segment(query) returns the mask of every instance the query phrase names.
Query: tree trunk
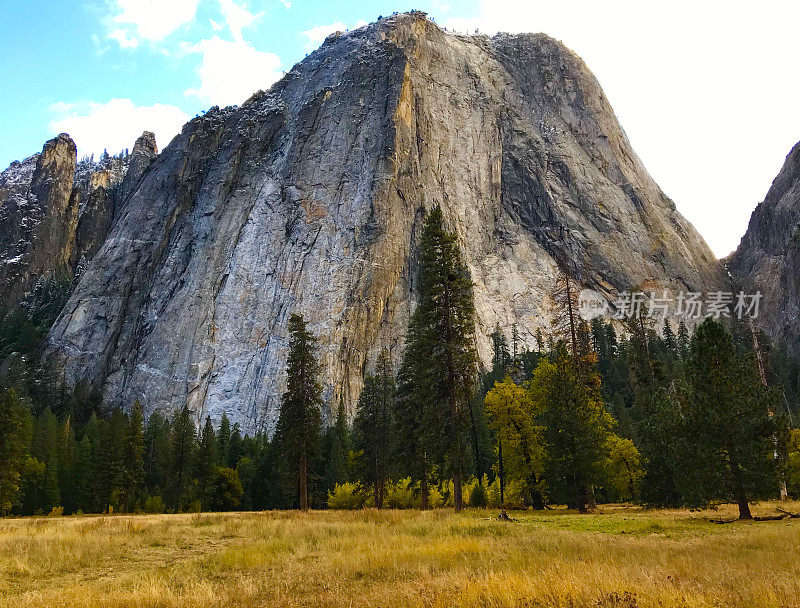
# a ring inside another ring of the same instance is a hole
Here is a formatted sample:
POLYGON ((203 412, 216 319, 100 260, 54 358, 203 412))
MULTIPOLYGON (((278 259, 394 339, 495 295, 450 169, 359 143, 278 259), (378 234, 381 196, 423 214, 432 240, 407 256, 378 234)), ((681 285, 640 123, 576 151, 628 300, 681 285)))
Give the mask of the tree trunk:
POLYGON ((454 474, 454 506, 455 512, 460 512, 463 507, 462 484, 462 476, 460 468, 460 462, 458 462, 454 474))
POLYGON ((504 477, 504 471, 502 449, 502 440, 498 440, 498 447, 499 469, 500 496, 500 505, 501 507, 505 506, 504 495, 504 486, 505 482, 504 477))
POLYGON ((595 495, 595 489, 593 484, 589 486, 589 508, 593 509, 597 509, 597 505, 595 495))
POLYGON ((745 491, 743 486, 739 485, 736 492, 737 496, 737 502, 739 510, 739 520, 752 520, 753 518, 750 510, 749 505, 745 491))
POLYGON ((421 509, 426 510, 430 507, 429 500, 428 473, 427 468, 427 452, 423 452, 422 459, 422 476, 420 481, 421 499, 421 509))
POLYGON ((301 511, 306 512, 309 510, 308 499, 307 476, 307 460, 305 452, 301 453, 300 466, 300 507, 301 511))

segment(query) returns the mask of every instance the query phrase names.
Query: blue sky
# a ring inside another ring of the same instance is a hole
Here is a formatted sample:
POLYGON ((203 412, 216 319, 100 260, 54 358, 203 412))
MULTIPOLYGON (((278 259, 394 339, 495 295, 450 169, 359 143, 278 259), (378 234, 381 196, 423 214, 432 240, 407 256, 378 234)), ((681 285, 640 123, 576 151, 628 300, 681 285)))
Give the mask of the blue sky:
MULTIPOLYGON (((40 150, 43 142, 57 133, 59 127, 71 127, 81 153, 98 152, 107 146, 110 152, 133 144, 102 125, 103 120, 137 111, 135 123, 151 120, 165 123, 158 134, 211 106, 241 103, 254 89, 265 88, 320 43, 326 32, 374 20, 378 15, 417 7, 436 10, 432 3, 354 1, 340 4, 302 0, 117 0, 41 1, 12 2, 4 0, 0 4, 0 57, 4 58, 0 88, 2 137, 0 141, 0 167, 40 150), (97 133, 86 128, 88 120, 75 124, 75 117, 99 117, 97 133), (104 133, 111 141, 99 143, 104 133)), ((465 16, 478 10, 475 2, 471 12, 467 2, 459 12, 465 16)))
POLYGON ((373 21, 378 15, 415 8, 426 11, 441 25, 464 32, 543 31, 561 40, 581 56, 599 79, 632 143, 654 178, 721 257, 736 247, 754 207, 762 199, 792 145, 800 139, 797 25, 800 21, 800 4, 794 1, 678 0, 662 3, 633 0, 458 0, 324 2, 316 0, 76 0, 15 2, 0 0, 0 134, 0 169, 41 149, 43 141, 65 130, 73 136, 82 155, 129 148, 142 129, 154 130, 162 148, 186 120, 212 105, 240 103, 254 90, 267 87, 320 43, 329 32, 373 21))

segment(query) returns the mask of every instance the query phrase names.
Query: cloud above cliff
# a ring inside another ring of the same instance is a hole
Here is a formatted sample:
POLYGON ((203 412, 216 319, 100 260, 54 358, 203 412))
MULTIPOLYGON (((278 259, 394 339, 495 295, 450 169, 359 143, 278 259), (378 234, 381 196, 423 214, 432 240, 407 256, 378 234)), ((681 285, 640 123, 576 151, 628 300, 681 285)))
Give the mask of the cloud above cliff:
POLYGON ((349 27, 339 20, 332 23, 316 26, 303 31, 302 34, 306 39, 305 48, 306 52, 311 52, 320 46, 329 35, 337 31, 345 31, 349 29, 355 29, 367 25, 367 21, 359 20, 349 27))
POLYGON ((173 105, 157 104, 146 106, 138 106, 130 99, 115 98, 103 103, 90 102, 72 103, 54 103, 49 108, 52 118, 49 124, 50 131, 54 134, 62 132, 69 133, 77 145, 79 157, 94 154, 97 158, 105 149, 111 154, 115 154, 127 148, 131 149, 137 137, 145 130, 154 131, 159 149, 166 146, 190 117, 173 105))
POLYGON ((108 29, 108 37, 118 42, 121 48, 135 48, 139 45, 141 40, 154 41, 160 41, 180 27, 194 21, 200 0, 115 0, 112 5, 112 10, 106 21, 108 29))
POLYGON ((215 37, 187 47, 188 52, 201 54, 202 58, 196 72, 200 80, 199 86, 190 88, 185 91, 186 96, 195 97, 211 104, 223 106, 243 103, 254 91, 266 89, 282 76, 282 63, 279 56, 273 53, 258 51, 248 41, 232 42, 215 37))
POLYGON ((675 0, 667 5, 636 0, 544 2, 527 0, 480 0, 474 15, 454 15, 442 22, 446 27, 467 33, 543 32, 563 42, 587 63, 606 93, 635 150, 655 180, 675 202, 679 211, 699 229, 717 255, 724 256, 736 247, 747 226, 752 209, 762 200, 793 144, 800 138, 800 114, 796 108, 800 92, 800 79, 790 76, 796 73, 797 25, 800 21, 800 4, 771 0, 748 4, 710 0, 703 2, 675 0))

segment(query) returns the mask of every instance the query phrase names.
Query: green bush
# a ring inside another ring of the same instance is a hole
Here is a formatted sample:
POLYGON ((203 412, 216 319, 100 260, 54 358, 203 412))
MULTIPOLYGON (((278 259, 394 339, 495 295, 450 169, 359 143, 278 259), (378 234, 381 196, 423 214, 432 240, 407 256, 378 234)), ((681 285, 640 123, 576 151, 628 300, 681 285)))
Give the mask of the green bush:
POLYGON ((351 510, 363 508, 365 501, 365 497, 358 485, 353 483, 345 483, 343 484, 336 484, 333 491, 329 492, 327 503, 328 508, 342 510, 351 510))
POLYGON ((419 501, 419 497, 415 495, 413 485, 410 478, 404 478, 394 482, 390 482, 387 487, 386 502, 387 507, 397 509, 403 509, 414 508, 419 501))
POLYGON ((226 467, 214 467, 212 471, 210 483, 210 490, 205 511, 232 511, 239 507, 243 493, 243 488, 236 470, 226 467))
POLYGON ((157 514, 164 513, 165 509, 163 499, 159 494, 155 496, 148 496, 144 503, 143 509, 145 513, 153 514, 157 514))
MULTIPOLYGON (((505 483, 504 492, 504 507, 519 508, 524 507, 524 484, 522 480, 510 480, 505 483)), ((497 508, 501 506, 500 495, 500 487, 499 478, 496 477, 492 484, 488 488, 488 506, 492 508, 497 508)))
POLYGON ((484 484, 476 481, 470 490, 469 497, 469 506, 475 508, 485 508, 488 504, 488 494, 484 484))

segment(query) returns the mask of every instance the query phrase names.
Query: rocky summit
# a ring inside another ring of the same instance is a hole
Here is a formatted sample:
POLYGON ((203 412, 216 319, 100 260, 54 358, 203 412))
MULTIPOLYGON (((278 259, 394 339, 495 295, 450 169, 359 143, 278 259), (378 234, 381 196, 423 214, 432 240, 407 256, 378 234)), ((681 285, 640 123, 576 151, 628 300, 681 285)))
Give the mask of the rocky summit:
POLYGON ((760 291, 763 297, 758 324, 775 340, 786 345, 793 354, 800 355, 800 142, 790 152, 781 171, 775 179, 763 202, 758 205, 751 217, 748 229, 736 251, 728 261, 728 267, 735 278, 749 291, 760 291))
POLYGON ((127 189, 132 189, 156 154, 154 134, 146 132, 136 142, 132 155, 123 154, 113 157, 106 154, 97 162, 92 159, 77 161, 75 144, 68 134, 63 134, 45 143, 42 152, 13 163, 0 174, 0 310, 11 308, 20 302, 40 278, 51 276, 71 278, 81 271, 103 243, 110 228, 118 205, 127 189))
MULTIPOLYGON (((546 35, 465 36, 447 33, 417 12, 395 15, 351 32, 334 34, 268 91, 258 93, 238 107, 214 108, 190 122, 148 167, 121 189, 112 215, 93 212, 89 239, 76 239, 70 250, 58 236, 40 250, 50 265, 62 264, 85 250, 90 261, 49 336, 47 348, 70 382, 86 379, 102 388, 108 403, 128 406, 138 398, 148 412, 189 406, 198 417, 227 415, 248 431, 274 428, 284 385, 288 315, 301 311, 319 340, 327 405, 343 402, 352 411, 365 373, 383 347, 398 361, 415 296, 417 241, 425 211, 440 204, 449 229, 456 233, 474 282, 478 350, 485 363, 490 359, 490 331, 517 323, 521 340, 533 347, 536 328, 549 329, 557 264, 565 266, 580 284, 612 297, 628 288, 707 291, 724 283, 723 270, 705 243, 651 178, 633 150, 598 82, 577 55, 546 35)), ((69 176, 75 149, 60 135, 34 164, 26 160, 14 172, 31 183, 9 196, 45 204, 67 229, 91 209, 107 207, 104 199, 82 194, 77 205, 63 186, 43 194, 37 175, 69 176), (63 151, 64 161, 50 160, 52 145, 63 151)), ((27 277, 42 270, 35 244, 28 247, 27 277)))

